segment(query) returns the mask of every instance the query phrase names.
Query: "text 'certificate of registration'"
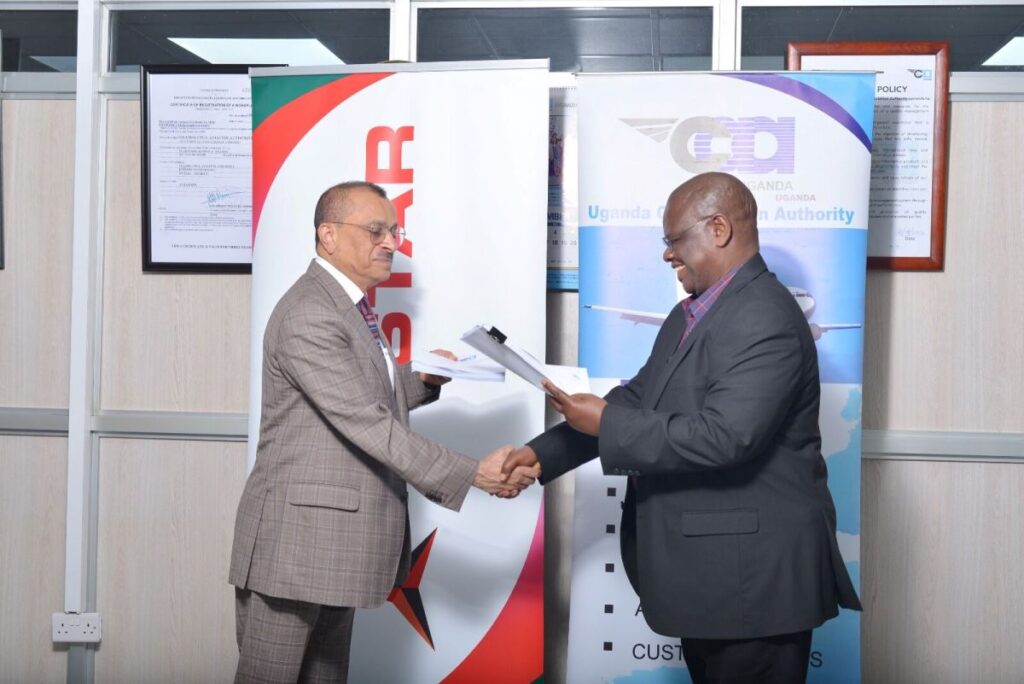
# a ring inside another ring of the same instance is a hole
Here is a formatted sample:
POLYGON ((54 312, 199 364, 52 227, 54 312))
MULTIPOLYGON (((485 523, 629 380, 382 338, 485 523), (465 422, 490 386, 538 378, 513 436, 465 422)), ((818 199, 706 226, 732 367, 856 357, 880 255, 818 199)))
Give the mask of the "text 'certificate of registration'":
POLYGON ((149 219, 152 260, 158 263, 193 263, 246 264, 251 262, 252 212, 251 167, 251 110, 250 81, 247 74, 200 73, 188 74, 154 74, 149 75, 148 127, 150 212, 149 219))

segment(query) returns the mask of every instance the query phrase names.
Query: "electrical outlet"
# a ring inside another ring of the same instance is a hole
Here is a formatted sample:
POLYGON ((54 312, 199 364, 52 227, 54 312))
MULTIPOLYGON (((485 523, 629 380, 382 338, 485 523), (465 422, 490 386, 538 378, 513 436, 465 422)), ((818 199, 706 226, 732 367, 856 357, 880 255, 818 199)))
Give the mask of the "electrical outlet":
POLYGON ((101 641, 101 621, 99 613, 52 613, 52 642, 97 643, 101 641))

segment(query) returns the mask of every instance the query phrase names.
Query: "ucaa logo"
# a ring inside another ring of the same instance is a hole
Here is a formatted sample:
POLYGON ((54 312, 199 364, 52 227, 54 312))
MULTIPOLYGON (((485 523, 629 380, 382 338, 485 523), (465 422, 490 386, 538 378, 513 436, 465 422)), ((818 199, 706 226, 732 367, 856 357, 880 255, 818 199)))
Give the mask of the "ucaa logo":
POLYGON ((621 119, 622 122, 658 142, 668 141, 671 155, 678 166, 695 174, 710 171, 722 171, 745 174, 793 174, 795 160, 795 117, 771 117, 694 117, 678 122, 674 119, 621 119))

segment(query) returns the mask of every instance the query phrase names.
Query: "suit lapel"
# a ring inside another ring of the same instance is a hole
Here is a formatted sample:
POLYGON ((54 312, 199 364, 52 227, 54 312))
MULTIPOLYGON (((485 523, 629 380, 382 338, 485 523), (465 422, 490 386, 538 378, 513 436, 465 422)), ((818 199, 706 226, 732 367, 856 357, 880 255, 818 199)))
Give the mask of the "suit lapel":
MULTIPOLYGON (((644 408, 653 408, 660 399, 670 378, 674 375, 676 370, 689 353, 697 339, 703 335, 710 317, 714 314, 721 301, 720 299, 716 304, 702 319, 695 329, 677 349, 671 352, 666 361, 664 371, 660 373, 643 399, 644 408)), ((682 333, 666 342, 678 345, 678 340, 682 333)))
MULTIPOLYGON (((668 382, 682 362, 688 355, 698 340, 702 338, 713 325, 716 315, 726 306, 735 293, 741 290, 758 275, 766 270, 766 265, 759 253, 744 264, 738 271, 711 308, 702 318, 680 347, 669 354, 664 371, 659 375, 643 399, 644 408, 653 408, 660 399, 666 388, 668 382)), ((682 335, 682 331, 673 339, 666 340, 666 343, 678 344, 678 338, 682 335)))
POLYGON ((370 331, 362 314, 337 280, 313 261, 307 272, 328 291, 337 306, 341 327, 348 333, 354 347, 359 348, 366 355, 377 374, 385 390, 385 396, 389 398, 388 404, 392 406, 392 398, 394 394, 391 390, 392 386, 384 359, 377 342, 370 331))
POLYGON ((394 386, 395 390, 394 394, 397 410, 396 414, 404 425, 408 425, 408 401, 404 384, 400 378, 400 370, 397 362, 389 346, 386 351, 391 360, 394 371, 395 379, 394 386))
POLYGON ((376 340, 368 328, 365 320, 359 311, 349 300, 349 306, 343 313, 342 323, 346 329, 353 332, 353 342, 359 344, 369 359, 389 397, 393 396, 392 387, 384 357, 376 340))

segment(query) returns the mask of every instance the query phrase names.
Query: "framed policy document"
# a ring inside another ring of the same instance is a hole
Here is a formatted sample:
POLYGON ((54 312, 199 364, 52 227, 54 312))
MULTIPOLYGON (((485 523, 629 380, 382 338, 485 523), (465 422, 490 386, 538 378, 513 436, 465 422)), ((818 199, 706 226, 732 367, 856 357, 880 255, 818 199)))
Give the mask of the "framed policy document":
POLYGON ((144 271, 251 273, 252 224, 251 107, 250 84, 247 65, 178 65, 141 67, 142 139, 142 246, 144 271))
POLYGON ((788 44, 787 70, 842 70, 877 71, 868 231, 868 267, 876 269, 918 271, 942 271, 944 263, 946 198, 947 189, 949 45, 944 42, 801 42, 788 44))

